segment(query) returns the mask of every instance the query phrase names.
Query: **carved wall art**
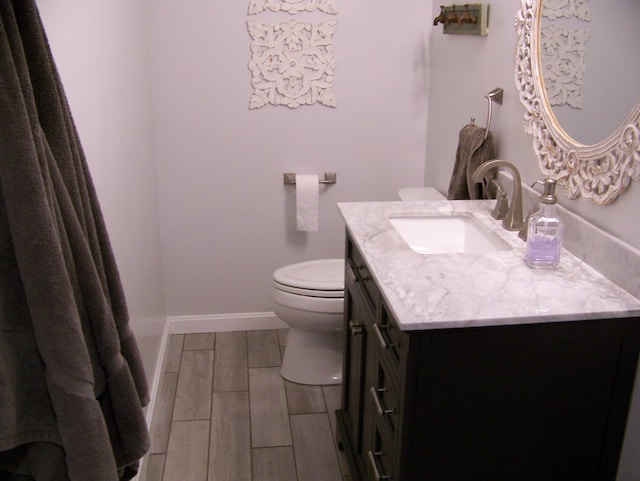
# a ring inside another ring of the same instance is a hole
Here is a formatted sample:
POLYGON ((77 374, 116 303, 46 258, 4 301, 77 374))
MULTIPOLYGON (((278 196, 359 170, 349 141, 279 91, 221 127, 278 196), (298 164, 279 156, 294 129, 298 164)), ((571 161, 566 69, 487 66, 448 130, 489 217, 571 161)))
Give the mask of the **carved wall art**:
POLYGON ((550 105, 557 106, 566 104, 574 108, 582 108, 582 84, 586 68, 585 59, 587 41, 590 35, 590 27, 571 29, 563 28, 554 25, 541 28, 540 50, 545 86, 550 105))
POLYGON ((280 23, 270 24, 249 20, 247 24, 252 40, 249 67, 252 73, 252 84, 253 90, 250 101, 250 109, 260 108, 268 104, 287 106, 291 108, 318 103, 331 107, 336 107, 336 99, 333 89, 335 62, 333 55, 333 37, 336 25, 335 21, 315 23, 292 20, 280 23))
POLYGON ((268 10, 276 12, 282 11, 294 14, 305 11, 313 11, 317 10, 329 14, 336 14, 336 0, 251 0, 249 4, 249 14, 256 14, 268 10))
POLYGON ((590 21, 590 15, 589 0, 544 0, 542 15, 552 20, 563 17, 568 18, 573 16, 585 21, 590 21))

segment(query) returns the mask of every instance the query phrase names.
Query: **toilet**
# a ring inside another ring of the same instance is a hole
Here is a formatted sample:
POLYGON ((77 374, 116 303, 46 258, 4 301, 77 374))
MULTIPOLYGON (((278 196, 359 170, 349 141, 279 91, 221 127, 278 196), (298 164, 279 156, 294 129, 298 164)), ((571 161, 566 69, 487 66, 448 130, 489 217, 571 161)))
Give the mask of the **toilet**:
POLYGON ((345 264, 344 259, 321 259, 287 265, 276 270, 273 275, 272 301, 275 314, 290 326, 281 368, 281 377, 295 383, 311 385, 340 384, 342 377, 342 338, 345 264))

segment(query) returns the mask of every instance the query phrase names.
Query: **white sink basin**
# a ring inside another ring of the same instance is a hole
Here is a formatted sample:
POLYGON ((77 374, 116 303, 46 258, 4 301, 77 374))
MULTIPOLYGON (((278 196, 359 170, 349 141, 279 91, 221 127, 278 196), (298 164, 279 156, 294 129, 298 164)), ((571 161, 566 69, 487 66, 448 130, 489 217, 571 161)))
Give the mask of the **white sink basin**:
POLYGON ((389 221, 407 244, 416 252, 423 254, 439 254, 462 253, 481 255, 491 252, 510 250, 511 246, 476 219, 469 215, 425 216, 415 216, 389 215, 389 221))

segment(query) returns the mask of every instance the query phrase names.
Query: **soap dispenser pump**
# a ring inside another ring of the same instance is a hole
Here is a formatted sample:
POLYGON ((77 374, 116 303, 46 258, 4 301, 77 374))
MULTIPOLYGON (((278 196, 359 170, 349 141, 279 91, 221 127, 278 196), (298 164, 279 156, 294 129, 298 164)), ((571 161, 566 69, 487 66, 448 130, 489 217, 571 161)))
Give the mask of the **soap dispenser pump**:
POLYGON ((556 181, 547 177, 543 182, 539 180, 533 183, 532 187, 538 184, 542 184, 544 189, 540 201, 540 209, 530 216, 527 231, 526 262, 529 267, 553 269, 558 267, 563 236, 563 224, 557 213, 557 197, 555 193, 556 181))

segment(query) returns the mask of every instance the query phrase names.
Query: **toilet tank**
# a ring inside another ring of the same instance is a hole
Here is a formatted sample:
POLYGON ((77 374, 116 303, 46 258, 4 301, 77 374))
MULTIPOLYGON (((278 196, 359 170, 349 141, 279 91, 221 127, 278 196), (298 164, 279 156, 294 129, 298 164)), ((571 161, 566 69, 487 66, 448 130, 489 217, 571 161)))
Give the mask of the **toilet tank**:
POLYGON ((440 200, 446 200, 446 197, 439 192, 433 187, 408 187, 401 189, 398 193, 399 198, 403 201, 417 201, 440 200))

